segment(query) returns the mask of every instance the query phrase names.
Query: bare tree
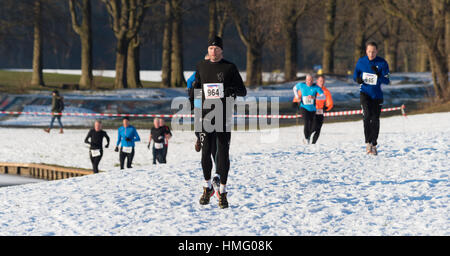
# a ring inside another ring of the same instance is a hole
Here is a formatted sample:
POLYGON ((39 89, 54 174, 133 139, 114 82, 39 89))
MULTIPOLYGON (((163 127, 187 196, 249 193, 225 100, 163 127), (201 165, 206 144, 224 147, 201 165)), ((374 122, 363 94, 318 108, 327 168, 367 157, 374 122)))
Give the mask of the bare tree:
POLYGON ((401 21, 399 18, 390 15, 386 15, 386 22, 385 26, 381 29, 379 31, 383 38, 384 52, 385 58, 389 65, 390 72, 396 72, 398 68, 398 52, 400 40, 400 35, 402 26, 401 21))
MULTIPOLYGON (((106 6, 106 7, 111 19, 111 26, 117 41, 116 48, 116 65, 115 67, 116 75, 114 83, 114 88, 127 88, 128 86, 127 81, 127 56, 129 43, 137 34, 145 16, 145 13, 148 7, 147 1, 143 0, 102 0, 106 6)), ((138 87, 135 84, 129 86, 138 87)))
POLYGON ((33 55, 32 70, 33 70, 32 74, 31 85, 34 86, 45 86, 43 79, 43 57, 42 34, 42 4, 40 0, 34 0, 34 24, 33 55))
POLYGON ((217 7, 218 1, 216 0, 209 0, 208 4, 209 18, 209 33, 208 38, 212 38, 217 35, 217 22, 218 24, 217 17, 217 7))
POLYGON ((416 1, 402 1, 380 0, 382 3, 386 12, 392 15, 399 17, 406 22, 411 29, 417 34, 421 41, 426 47, 429 54, 435 93, 439 100, 448 100, 450 96, 448 89, 448 69, 449 52, 447 52, 448 46, 446 31, 448 31, 446 19, 448 19, 448 14, 450 7, 450 1, 446 0, 416 1))
POLYGON ((127 81, 128 87, 133 88, 143 88, 143 86, 140 79, 140 48, 141 40, 139 35, 135 35, 135 37, 131 39, 128 46, 127 55, 127 81))
POLYGON ((283 0, 277 3, 277 21, 275 21, 277 26, 280 30, 282 37, 284 41, 284 72, 286 81, 291 81, 296 80, 297 76, 298 60, 298 50, 297 43, 298 45, 297 25, 300 18, 310 9, 312 4, 307 0, 303 0, 299 1, 295 0, 283 0))
POLYGON ((271 5, 270 1, 245 0, 247 1, 238 2, 243 5, 247 15, 241 15, 237 12, 243 11, 237 9, 237 5, 233 4, 229 2, 231 13, 233 19, 240 38, 246 47, 247 51, 246 58, 246 85, 262 85, 262 64, 263 46, 271 34, 270 32, 271 28, 270 26, 273 22, 271 15, 268 11, 272 5, 271 5))
POLYGON ((186 86, 186 82, 184 76, 183 60, 182 25, 182 17, 183 13, 182 4, 183 0, 172 0, 171 8, 172 7, 171 14, 172 12, 172 21, 171 44, 172 49, 171 54, 171 85, 178 87, 182 87, 186 86))
POLYGON ((162 85, 166 87, 171 87, 171 52, 172 46, 171 42, 172 34, 172 6, 171 0, 166 0, 164 6, 165 13, 164 22, 164 28, 162 46, 162 85))
POLYGON ((79 84, 82 88, 94 88, 93 79, 93 75, 92 71, 93 67, 92 60, 92 39, 91 16, 91 0, 69 0, 69 8, 71 16, 71 21, 73 30, 79 35, 81 42, 81 75, 80 79, 79 84), (82 20, 80 25, 79 19, 82 20), (77 6, 78 8, 78 13, 77 10, 77 6))
POLYGON ((346 6, 347 1, 327 0, 325 3, 325 14, 324 35, 323 48, 322 63, 323 73, 334 73, 335 46, 337 41, 341 36, 348 26, 348 15, 344 15, 342 24, 339 26, 336 24, 338 23, 337 14, 338 2, 341 6, 341 9, 347 10, 348 6, 346 6))

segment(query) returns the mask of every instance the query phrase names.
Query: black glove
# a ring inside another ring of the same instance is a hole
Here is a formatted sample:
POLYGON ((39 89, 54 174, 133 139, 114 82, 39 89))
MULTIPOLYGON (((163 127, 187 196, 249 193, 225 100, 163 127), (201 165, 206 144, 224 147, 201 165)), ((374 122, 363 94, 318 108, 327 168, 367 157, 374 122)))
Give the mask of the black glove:
POLYGON ((293 108, 298 109, 299 107, 298 102, 292 102, 292 106, 293 108))
POLYGON ((120 151, 119 150, 118 146, 117 145, 114 150, 116 152, 120 151))
POLYGON ((236 96, 235 89, 230 87, 228 89, 227 87, 224 91, 224 96, 227 97, 231 97, 235 98, 236 96))
POLYGON ((376 66, 371 66, 371 69, 375 72, 378 77, 382 76, 381 75, 381 73, 376 66))
POLYGON ((147 148, 150 149, 151 144, 149 143, 148 142, 147 148))
POLYGON ((127 142, 131 142, 131 138, 127 137, 125 137, 125 139, 127 142))
POLYGON ((357 81, 358 84, 360 84, 364 83, 363 79, 361 77, 357 77, 356 81, 357 81))
POLYGON ((108 148, 109 146, 109 144, 107 144, 106 143, 105 148, 108 148))

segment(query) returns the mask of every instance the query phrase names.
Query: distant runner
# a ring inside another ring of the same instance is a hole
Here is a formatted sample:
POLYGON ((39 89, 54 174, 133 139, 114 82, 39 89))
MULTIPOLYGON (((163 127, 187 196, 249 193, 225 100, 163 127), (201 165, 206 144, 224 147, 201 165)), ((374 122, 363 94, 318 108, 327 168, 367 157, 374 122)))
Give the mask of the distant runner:
POLYGON ((333 101, 332 96, 330 92, 325 86, 325 79, 324 75, 319 75, 316 81, 316 85, 320 87, 323 91, 325 96, 319 97, 316 100, 316 113, 313 122, 313 127, 312 144, 316 143, 319 137, 324 118, 324 110, 329 111, 333 108, 333 101))
POLYGON ((100 162, 103 155, 103 138, 106 138, 107 142, 106 146, 105 144, 105 148, 109 148, 110 139, 106 132, 102 130, 102 125, 101 121, 97 120, 94 124, 94 128, 90 130, 86 138, 85 139, 85 143, 90 144, 90 148, 89 153, 94 173, 98 173, 98 167, 100 162))
POLYGON ((318 86, 313 83, 313 79, 312 75, 308 74, 306 78, 304 83, 298 83, 293 87, 294 97, 294 101, 300 102, 300 110, 304 120, 304 144, 310 144, 311 136, 313 132, 313 122, 316 112, 316 98, 322 99, 324 97, 324 93, 322 89, 318 86))
POLYGON ((129 118, 124 116, 123 121, 123 126, 118 128, 118 137, 116 145, 115 152, 119 152, 119 145, 121 145, 120 150, 119 158, 120 162, 120 169, 124 169, 125 158, 127 161, 127 168, 132 168, 132 163, 135 153, 135 142, 140 141, 140 138, 135 127, 129 124, 129 118))
POLYGON ((383 103, 383 94, 381 84, 386 84, 387 86, 390 82, 390 76, 388 64, 383 58, 377 56, 378 51, 376 42, 371 42, 366 45, 366 52, 367 56, 361 57, 357 62, 354 72, 353 78, 360 86, 360 101, 363 112, 364 136, 365 134, 366 152, 368 154, 377 155, 377 142, 380 126, 380 116, 383 103))
POLYGON ((166 124, 165 126, 165 122, 163 118, 159 118, 159 124, 162 130, 163 130, 164 136, 164 141, 163 156, 164 162, 167 162, 166 157, 167 157, 168 147, 168 143, 171 138, 172 138, 172 134, 170 129, 166 124))
POLYGON ((153 140, 152 152, 153 158, 153 164, 156 164, 156 162, 161 163, 166 163, 164 156, 165 131, 164 128, 160 126, 160 123, 159 118, 155 118, 154 121, 154 125, 151 129, 148 146, 147 146, 149 150, 151 146, 151 141, 153 140))

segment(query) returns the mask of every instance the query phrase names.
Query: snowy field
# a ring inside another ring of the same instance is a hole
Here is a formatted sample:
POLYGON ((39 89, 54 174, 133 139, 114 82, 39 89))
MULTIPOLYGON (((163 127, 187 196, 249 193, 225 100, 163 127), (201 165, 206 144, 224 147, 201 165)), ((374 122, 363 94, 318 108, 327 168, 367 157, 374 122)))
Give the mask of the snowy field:
MULTIPOLYGON (((231 141, 231 168, 228 185, 230 209, 219 209, 217 197, 212 199, 210 205, 202 206, 198 202, 202 192, 202 173, 199 154, 193 150, 195 138, 192 132, 175 131, 169 145, 168 164, 153 166, 150 151, 146 148, 149 130, 138 130, 143 141, 137 144, 134 169, 118 170, 118 154, 113 151, 117 136, 116 131, 108 130, 113 146, 107 149, 100 166, 103 173, 76 178, 0 188, 0 235, 257 235, 450 235, 450 162, 450 112, 403 117, 398 116, 381 119, 378 157, 365 155, 362 121, 330 124, 324 123, 318 145, 305 145, 301 143, 302 126, 254 132, 234 132, 231 141)), ((83 142, 88 130, 66 130, 64 134, 53 133, 47 134, 40 129, 26 129, 0 128, 0 151, 1 161, 16 162, 37 162, 90 168, 87 146, 83 142)))

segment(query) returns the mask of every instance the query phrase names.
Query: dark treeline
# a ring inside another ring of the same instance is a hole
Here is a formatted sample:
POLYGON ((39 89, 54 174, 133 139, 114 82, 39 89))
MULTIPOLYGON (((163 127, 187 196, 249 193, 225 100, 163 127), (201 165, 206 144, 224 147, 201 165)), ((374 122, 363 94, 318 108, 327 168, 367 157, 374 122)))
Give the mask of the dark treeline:
POLYGON ((247 85, 262 84, 262 71, 284 73, 286 82, 295 80, 297 71, 311 71, 315 65, 321 65, 325 74, 345 74, 352 72, 357 58, 363 56, 365 43, 375 41, 379 46, 379 55, 387 59, 392 72, 418 72, 431 71, 437 97, 441 99, 448 99, 448 72, 450 41, 450 0, 394 0, 225 0, 0 0, 0 68, 34 68, 32 85, 45 85, 39 69, 46 68, 69 69, 83 69, 80 85, 85 88, 94 88, 91 69, 116 69, 115 88, 141 87, 138 70, 162 70, 163 86, 185 86, 182 70, 194 70, 197 62, 205 56, 208 37, 215 34, 223 37, 225 57, 236 63, 239 69, 247 71, 247 85))

